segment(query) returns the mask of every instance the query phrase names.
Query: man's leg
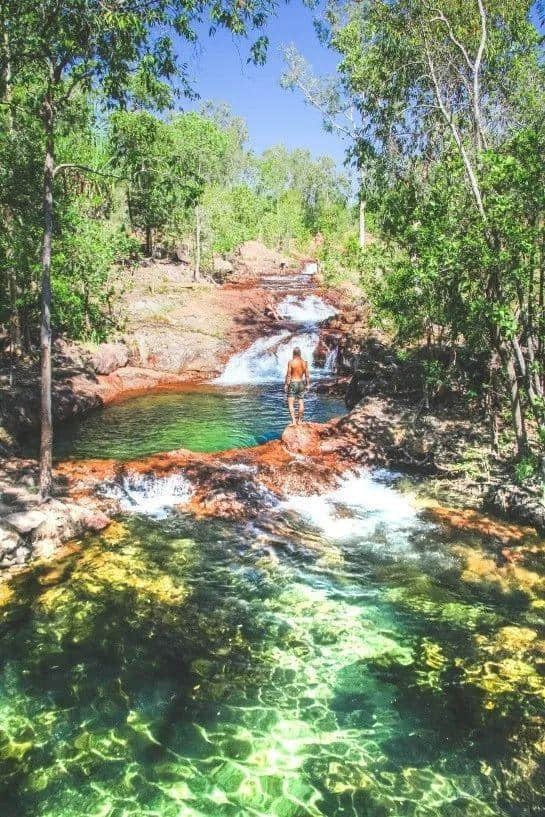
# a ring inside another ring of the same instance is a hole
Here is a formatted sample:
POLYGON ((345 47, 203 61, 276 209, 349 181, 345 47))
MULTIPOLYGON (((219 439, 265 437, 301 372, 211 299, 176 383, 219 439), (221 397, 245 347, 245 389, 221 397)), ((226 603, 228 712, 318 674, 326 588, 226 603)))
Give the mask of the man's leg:
POLYGON ((294 397, 290 395, 289 397, 288 395, 288 406, 292 421, 292 425, 296 425, 296 418, 294 406, 294 397))
POLYGON ((304 411, 304 401, 301 397, 299 400, 298 407, 298 424, 302 423, 303 419, 304 411))

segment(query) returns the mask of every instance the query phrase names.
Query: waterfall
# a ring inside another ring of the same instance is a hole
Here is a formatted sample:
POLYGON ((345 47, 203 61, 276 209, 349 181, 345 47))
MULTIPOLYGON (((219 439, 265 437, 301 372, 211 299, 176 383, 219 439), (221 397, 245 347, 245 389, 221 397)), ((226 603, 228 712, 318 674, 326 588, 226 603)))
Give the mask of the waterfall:
POLYGON ((118 481, 106 483, 101 486, 100 493, 104 496, 118 500, 120 509, 127 512, 134 512, 159 518, 167 516, 171 508, 188 502, 192 493, 191 483, 181 474, 173 474, 166 477, 160 477, 141 474, 125 474, 118 481))
POLYGON ((308 361, 311 379, 332 373, 336 354, 336 350, 328 351, 324 367, 314 366, 314 354, 319 342, 319 328, 321 323, 338 312, 316 295, 309 295, 304 297, 289 295, 277 307, 277 313, 280 318, 300 325, 300 329, 294 333, 285 330, 271 337, 257 339, 248 349, 233 356, 215 382, 225 385, 255 384, 283 381, 287 366, 295 347, 299 347, 303 358, 308 361))
POLYGON ((299 323, 310 324, 320 323, 337 314, 337 310, 333 307, 326 303, 319 297, 315 295, 309 295, 303 298, 292 295, 285 298, 278 306, 276 311, 279 316, 284 319, 299 323))

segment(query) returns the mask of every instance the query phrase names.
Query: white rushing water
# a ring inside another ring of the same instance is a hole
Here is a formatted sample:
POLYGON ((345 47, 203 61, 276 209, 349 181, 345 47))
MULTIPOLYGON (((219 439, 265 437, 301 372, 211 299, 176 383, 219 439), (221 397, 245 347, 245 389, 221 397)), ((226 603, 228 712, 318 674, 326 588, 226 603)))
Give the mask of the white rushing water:
POLYGON ((292 356, 293 349, 298 346, 301 350, 302 357, 309 362, 311 377, 322 375, 327 371, 323 369, 317 369, 313 364, 313 356, 319 340, 319 333, 314 331, 306 333, 291 335, 287 332, 283 332, 270 338, 259 339, 246 350, 233 356, 216 382, 226 385, 251 384, 278 382, 284 379, 288 362, 292 356))
POLYGON ((397 491, 390 484, 392 475, 387 472, 372 473, 363 470, 343 477, 338 487, 326 494, 306 496, 295 495, 281 505, 282 509, 294 512, 333 542, 345 542, 372 543, 376 548, 377 534, 382 530, 388 532, 388 552, 407 549, 409 534, 422 526, 416 511, 407 497, 397 491))
POLYGON ((307 324, 314 324, 319 323, 333 316, 339 312, 335 308, 323 301, 323 299, 315 295, 309 295, 303 298, 292 295, 286 297, 277 307, 277 314, 282 318, 295 322, 307 324))
POLYGON ((120 481, 108 483, 103 486, 101 491, 103 495, 118 500, 121 511, 139 513, 159 519, 166 517, 172 508, 188 502, 192 494, 192 488, 190 483, 183 475, 173 474, 166 477, 160 477, 137 474, 127 474, 122 477, 120 481))
POLYGON ((257 339, 247 350, 233 356, 216 382, 225 385, 278 382, 284 379, 288 362, 295 347, 299 347, 303 358, 308 361, 312 379, 332 373, 337 350, 329 350, 323 367, 314 366, 314 354, 319 342, 319 327, 321 323, 336 314, 336 310, 316 295, 301 297, 291 295, 285 298, 277 307, 277 313, 281 318, 301 324, 301 330, 293 334, 285 330, 271 337, 257 339))

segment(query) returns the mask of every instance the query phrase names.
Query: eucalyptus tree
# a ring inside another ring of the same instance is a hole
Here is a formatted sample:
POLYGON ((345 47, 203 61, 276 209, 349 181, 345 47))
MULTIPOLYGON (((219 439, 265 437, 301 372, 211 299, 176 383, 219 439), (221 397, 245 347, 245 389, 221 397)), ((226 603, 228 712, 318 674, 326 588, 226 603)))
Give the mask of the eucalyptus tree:
MULTIPOLYGON (((358 169, 359 181, 359 246, 364 248, 367 242, 366 219, 366 208, 373 182, 374 156, 369 144, 364 138, 358 110, 347 83, 343 82, 339 74, 324 76, 318 76, 303 55, 300 54, 293 43, 283 48, 285 68, 281 78, 281 85, 286 89, 299 91, 307 103, 319 111, 322 117, 324 128, 329 132, 334 132, 344 140, 348 148, 348 161, 354 163, 358 169)), ((327 28, 321 26, 322 36, 326 36, 327 28)))
MULTIPOLYGON (((538 34, 529 19, 530 2, 519 0, 506 4, 497 0, 472 0, 467 4, 451 0, 366 0, 360 3, 332 0, 328 5, 329 41, 341 56, 340 69, 342 80, 357 107, 363 128, 360 138, 370 144, 390 170, 394 184, 416 184, 420 201, 428 195, 426 187, 437 166, 458 162, 463 174, 451 176, 468 193, 453 196, 460 209, 449 225, 466 224, 468 242, 459 241, 456 247, 458 270, 465 265, 478 286, 469 288, 473 297, 464 296, 461 280, 457 300, 476 327, 484 328, 490 351, 490 369, 492 378, 501 360, 506 378, 518 451, 522 455, 528 447, 524 407, 528 404, 543 431, 543 388, 530 374, 537 361, 538 338, 528 327, 516 288, 534 288, 535 266, 527 251, 522 275, 519 261, 510 251, 513 230, 502 209, 502 191, 496 182, 500 175, 512 182, 506 146, 528 114, 521 109, 517 90, 536 82, 543 88, 542 73, 538 59, 538 34)), ((449 251, 437 259, 437 288, 453 267, 452 243, 449 251)), ((411 222, 413 231, 423 227, 416 217, 411 222)), ((543 94, 541 90, 533 104, 542 105, 543 94)), ((434 211, 428 207, 424 214, 433 219, 434 211)))
POLYGON ((195 112, 191 112, 172 117, 170 124, 173 144, 173 151, 180 174, 180 183, 185 187, 187 200, 192 205, 194 216, 195 254, 194 265, 194 279, 198 280, 201 272, 203 216, 201 204, 206 187, 213 186, 231 174, 231 158, 236 149, 238 137, 235 130, 224 130, 209 118, 195 112))
MULTIPOLYGON (((261 27, 275 7, 275 0, 260 0, 248 4, 233 0, 204 0, 197 4, 188 0, 44 0, 1 0, 0 11, 9 46, 1 51, 0 73, 5 77, 8 70, 13 81, 18 81, 31 66, 39 76, 39 87, 35 97, 34 112, 40 120, 43 133, 43 210, 41 353, 41 405, 40 492, 43 499, 50 496, 52 485, 51 328, 51 263, 54 232, 55 181, 61 173, 70 173, 75 167, 70 163, 55 163, 56 131, 58 119, 75 94, 99 86, 105 99, 112 103, 124 103, 130 94, 131 80, 137 72, 145 87, 153 88, 159 78, 173 81, 177 76, 183 92, 189 87, 185 70, 177 66, 173 38, 177 36, 189 42, 196 40, 195 26, 208 16, 212 31, 223 26, 242 36, 250 28, 261 27)), ((252 59, 263 61, 268 40, 261 35, 252 46, 252 59)))
POLYGON ((130 222, 133 229, 140 228, 144 230, 146 238, 146 252, 149 257, 153 255, 154 231, 163 227, 167 223, 180 188, 174 170, 172 152, 173 145, 168 126, 164 121, 148 111, 124 111, 115 112, 110 119, 110 144, 113 165, 122 175, 127 187, 127 199, 130 222))
POLYGON ((350 184, 346 175, 338 171, 333 158, 326 156, 313 157, 309 150, 300 148, 289 150, 283 145, 277 145, 264 151, 256 161, 257 178, 256 183, 258 192, 270 202, 270 208, 277 218, 277 222, 286 249, 292 237, 301 238, 301 229, 307 234, 315 234, 320 231, 321 220, 326 211, 339 205, 346 207, 350 192, 350 184))

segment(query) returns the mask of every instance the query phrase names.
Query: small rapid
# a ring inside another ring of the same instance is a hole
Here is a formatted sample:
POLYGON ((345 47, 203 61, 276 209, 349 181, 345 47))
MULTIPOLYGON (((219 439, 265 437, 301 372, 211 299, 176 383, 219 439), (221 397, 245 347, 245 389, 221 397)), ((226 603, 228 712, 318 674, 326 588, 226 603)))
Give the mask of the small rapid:
POLYGON ((158 519, 164 518, 175 508, 186 504, 191 497, 192 489, 190 482, 181 474, 173 474, 166 477, 159 477, 142 474, 128 474, 122 476, 118 481, 105 483, 99 492, 104 496, 118 500, 120 511, 138 513, 158 519))

